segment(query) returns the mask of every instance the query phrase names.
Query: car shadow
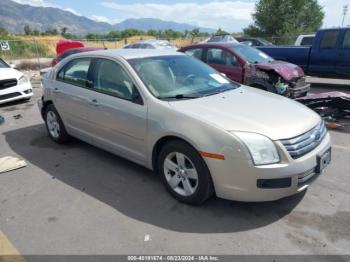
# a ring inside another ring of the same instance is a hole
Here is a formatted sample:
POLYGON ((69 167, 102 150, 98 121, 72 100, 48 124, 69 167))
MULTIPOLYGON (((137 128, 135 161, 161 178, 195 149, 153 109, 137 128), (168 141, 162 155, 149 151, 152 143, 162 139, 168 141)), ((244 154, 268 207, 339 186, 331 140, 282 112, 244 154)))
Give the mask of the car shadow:
POLYGON ((58 179, 64 183, 81 191, 107 204, 128 217, 163 228, 180 232, 207 233, 220 233, 245 231, 265 226, 279 220, 291 212, 304 197, 303 193, 274 202, 258 203, 245 203, 213 198, 202 205, 197 207, 186 205, 175 200, 167 193, 159 178, 150 171, 143 167, 82 142, 75 140, 65 145, 59 145, 51 141, 47 135, 43 124, 15 130, 4 133, 5 139, 13 151, 32 164, 43 170, 54 179, 58 179))

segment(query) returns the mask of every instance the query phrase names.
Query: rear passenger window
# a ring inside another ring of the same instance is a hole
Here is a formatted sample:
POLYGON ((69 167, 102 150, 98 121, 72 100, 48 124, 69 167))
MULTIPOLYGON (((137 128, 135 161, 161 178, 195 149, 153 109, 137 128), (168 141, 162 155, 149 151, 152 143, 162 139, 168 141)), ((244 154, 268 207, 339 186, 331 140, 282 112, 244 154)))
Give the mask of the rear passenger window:
POLYGON ((346 49, 350 48, 350 30, 348 30, 345 35, 343 43, 343 48, 347 48, 346 49))
POLYGON ((234 66, 235 67, 239 66, 239 62, 237 61, 236 57, 226 51, 222 49, 216 48, 209 48, 207 52, 207 63, 210 64, 223 66, 230 67, 234 66))
POLYGON ((202 60, 203 49, 201 48, 196 48, 194 49, 190 49, 185 51, 186 54, 194 57, 200 60, 202 60))
POLYGON ((110 60, 104 59, 98 59, 96 66, 94 80, 94 88, 96 91, 128 100, 132 100, 133 96, 137 91, 134 86, 132 80, 126 72, 122 67, 122 66, 115 62, 110 60))
POLYGON ((313 42, 314 38, 315 37, 304 37, 302 40, 300 45, 303 46, 311 46, 313 42))
POLYGON ((87 58, 79 58, 81 59, 77 59, 73 60, 63 67, 60 71, 57 76, 57 80, 60 81, 78 86, 85 87, 86 87, 87 80, 89 68, 90 67, 91 59, 87 58))
POLYGON ((327 48, 336 48, 337 44, 338 37, 339 33, 339 31, 326 31, 323 35, 320 45, 320 48, 326 49, 327 48))

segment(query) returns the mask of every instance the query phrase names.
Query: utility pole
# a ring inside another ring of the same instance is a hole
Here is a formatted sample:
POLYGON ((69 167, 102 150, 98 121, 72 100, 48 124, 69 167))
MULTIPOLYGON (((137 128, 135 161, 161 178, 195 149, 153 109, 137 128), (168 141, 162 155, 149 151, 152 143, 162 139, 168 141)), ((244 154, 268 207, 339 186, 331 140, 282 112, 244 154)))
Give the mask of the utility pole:
POLYGON ((343 16, 342 23, 342 28, 344 26, 344 22, 346 15, 348 11, 348 5, 344 5, 343 8, 343 14, 342 12, 343 16))

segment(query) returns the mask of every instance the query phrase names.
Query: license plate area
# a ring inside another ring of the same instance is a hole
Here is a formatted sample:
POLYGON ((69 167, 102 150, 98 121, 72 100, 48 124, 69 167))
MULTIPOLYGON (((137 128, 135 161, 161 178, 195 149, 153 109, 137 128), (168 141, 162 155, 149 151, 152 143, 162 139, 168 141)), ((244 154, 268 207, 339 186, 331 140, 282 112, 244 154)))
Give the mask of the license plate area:
POLYGON ((316 172, 317 174, 321 174, 328 165, 330 164, 331 160, 331 149, 328 150, 320 156, 317 156, 317 163, 316 172))

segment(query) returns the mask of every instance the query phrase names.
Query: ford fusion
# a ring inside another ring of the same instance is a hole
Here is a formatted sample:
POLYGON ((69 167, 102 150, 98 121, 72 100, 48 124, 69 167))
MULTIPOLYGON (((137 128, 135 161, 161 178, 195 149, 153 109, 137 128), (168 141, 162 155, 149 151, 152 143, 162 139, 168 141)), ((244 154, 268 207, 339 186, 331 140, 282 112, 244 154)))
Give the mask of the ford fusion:
POLYGON ((31 84, 24 74, 12 68, 6 63, 0 58, 0 105, 5 103, 10 102, 17 100, 27 99, 27 100, 31 98, 33 94, 31 84))
POLYGON ((45 75, 43 82, 44 91, 39 106, 50 137, 58 143, 63 143, 71 137, 75 137, 149 168, 159 174, 169 192, 178 200, 191 204, 200 204, 214 195, 222 198, 241 201, 265 201, 276 200, 305 190, 324 170, 331 161, 331 142, 324 123, 318 115, 306 107, 287 98, 235 83, 202 62, 185 54, 169 51, 123 49, 119 50, 108 50, 77 54, 67 58, 45 75))

